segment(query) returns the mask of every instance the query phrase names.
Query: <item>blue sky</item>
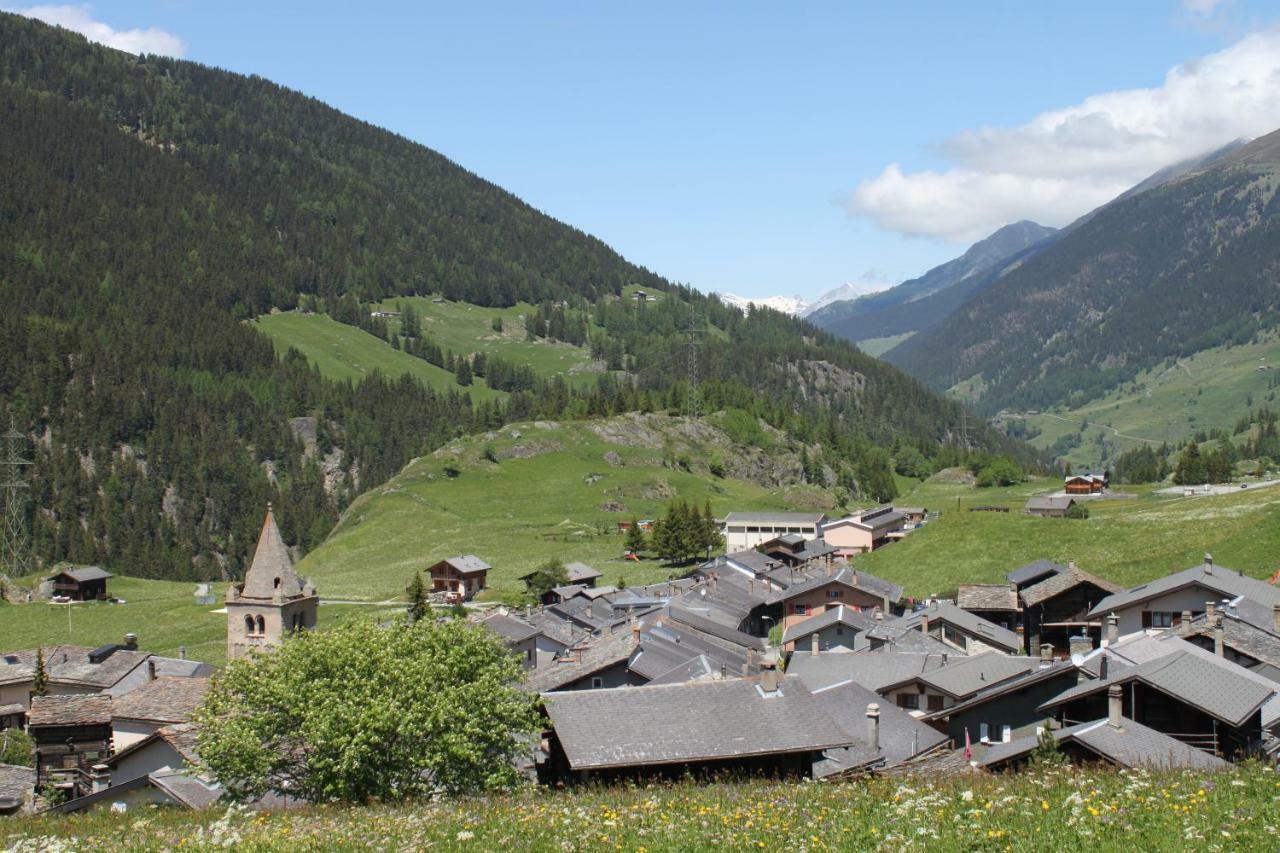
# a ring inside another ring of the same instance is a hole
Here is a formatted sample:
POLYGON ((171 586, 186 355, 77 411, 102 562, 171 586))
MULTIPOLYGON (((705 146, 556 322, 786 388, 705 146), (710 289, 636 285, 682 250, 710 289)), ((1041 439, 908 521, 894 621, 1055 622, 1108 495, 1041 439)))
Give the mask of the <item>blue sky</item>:
POLYGON ((812 297, 847 280, 879 285, 921 273, 1003 222, 1026 216, 1059 225, 1155 169, 1215 144, 1280 126, 1280 8, 1251 0, 1069 3, 630 3, 602 2, 325 3, 135 0, 29 10, 127 48, 160 51, 278 81, 436 149, 558 218, 598 235, 631 259, 700 289, 812 297))

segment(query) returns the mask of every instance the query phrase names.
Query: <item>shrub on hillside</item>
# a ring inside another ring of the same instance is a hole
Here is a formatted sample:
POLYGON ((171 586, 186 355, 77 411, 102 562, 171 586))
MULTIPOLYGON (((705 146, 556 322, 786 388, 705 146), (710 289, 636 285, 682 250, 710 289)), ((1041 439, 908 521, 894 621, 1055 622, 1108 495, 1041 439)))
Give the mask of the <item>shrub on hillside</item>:
POLYGON ((197 748, 201 759, 234 799, 251 799, 270 792, 314 802, 392 800, 430 793, 465 794, 512 786, 520 778, 514 763, 539 727, 534 699, 517 687, 523 671, 503 644, 487 630, 460 620, 424 621, 385 628, 361 620, 321 632, 303 632, 290 637, 279 649, 232 662, 215 681, 194 719, 201 725, 197 748))

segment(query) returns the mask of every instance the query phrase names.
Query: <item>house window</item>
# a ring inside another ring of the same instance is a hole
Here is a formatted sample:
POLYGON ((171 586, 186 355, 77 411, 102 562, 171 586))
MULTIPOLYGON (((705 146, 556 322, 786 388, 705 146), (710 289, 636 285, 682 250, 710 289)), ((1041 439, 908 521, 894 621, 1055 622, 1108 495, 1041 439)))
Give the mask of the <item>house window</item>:
POLYGON ((829 598, 842 598, 842 590, 832 589, 833 590, 828 590, 827 594, 829 598))
POLYGON ((593 689, 601 688, 604 686, 602 677, 592 677, 591 681, 591 685, 593 689))
POLYGON ((909 710, 915 710, 919 708, 919 698, 918 694, 906 694, 904 693, 897 696, 897 705, 901 708, 909 710))
POLYGON ((1168 628, 1173 626, 1174 622, 1174 613, 1170 612, 1154 611, 1149 611, 1142 614, 1143 628, 1168 628))
POLYGON ((843 627, 841 626, 837 626, 836 629, 836 634, 839 636, 843 636, 843 627))
POLYGON ((930 711, 939 711, 943 709, 944 705, 944 698, 940 695, 929 695, 927 698, 927 709, 930 711))
POLYGON ((808 611, 808 604, 798 603, 793 606, 793 613, 797 615, 806 615, 808 611))

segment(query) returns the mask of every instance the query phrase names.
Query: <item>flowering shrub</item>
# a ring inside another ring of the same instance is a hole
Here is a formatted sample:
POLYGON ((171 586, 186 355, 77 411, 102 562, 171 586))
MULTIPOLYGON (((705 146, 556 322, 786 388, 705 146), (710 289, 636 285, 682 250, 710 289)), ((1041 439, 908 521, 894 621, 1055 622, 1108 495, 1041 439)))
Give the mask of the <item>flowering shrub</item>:
POLYGON ((1280 831, 1280 777, 1270 770, 1250 764, 1216 775, 1046 767, 1023 775, 864 780, 833 784, 759 782, 630 786, 553 792, 542 788, 466 800, 363 807, 330 806, 267 814, 221 809, 201 814, 159 810, 121 814, 100 813, 64 818, 27 818, 4 825, 10 849, 159 850, 211 849, 230 845, 251 850, 422 849, 513 851, 722 849, 851 850, 1079 850, 1274 850, 1280 831))

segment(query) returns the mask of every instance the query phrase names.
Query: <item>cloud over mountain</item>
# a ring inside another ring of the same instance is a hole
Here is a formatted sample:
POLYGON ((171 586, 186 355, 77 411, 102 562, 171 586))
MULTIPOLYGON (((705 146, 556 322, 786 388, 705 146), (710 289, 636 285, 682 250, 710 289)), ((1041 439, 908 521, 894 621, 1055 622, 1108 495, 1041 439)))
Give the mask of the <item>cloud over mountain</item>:
POLYGON ((134 54, 156 54, 177 57, 185 56, 186 45, 179 37, 167 31, 155 27, 118 30, 103 22, 93 18, 91 6, 85 5, 37 5, 23 8, 0 7, 7 11, 29 17, 79 33, 94 42, 134 54))
POLYGON ((972 241, 1013 220, 1028 219, 1059 226, 1111 199, 1157 169, 1206 152, 1238 138, 1259 136, 1280 125, 1280 28, 1250 34, 1224 50, 1170 69, 1161 86, 1108 92, 1089 97, 1078 104, 1041 113, 1022 125, 1010 128, 984 127, 965 131, 944 142, 942 149, 953 166, 945 170, 908 172, 893 162, 879 176, 860 182, 846 204, 851 215, 867 217, 883 228, 909 235, 972 241))

